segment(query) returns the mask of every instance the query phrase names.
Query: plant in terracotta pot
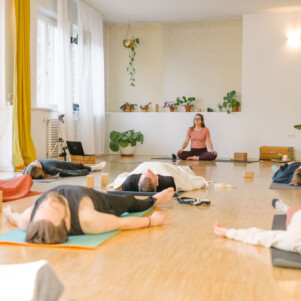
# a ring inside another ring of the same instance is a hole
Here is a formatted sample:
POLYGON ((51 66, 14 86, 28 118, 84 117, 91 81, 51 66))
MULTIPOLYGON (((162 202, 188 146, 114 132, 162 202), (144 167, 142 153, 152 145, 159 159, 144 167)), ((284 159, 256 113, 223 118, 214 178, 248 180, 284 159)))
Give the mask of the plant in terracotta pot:
POLYGON ((148 112, 149 106, 152 102, 149 103, 145 105, 140 105, 141 111, 144 112, 148 112))
POLYGON ((121 110, 123 110, 123 112, 132 112, 135 108, 136 105, 137 107, 137 104, 131 104, 127 102, 121 106, 120 107, 121 110))
POLYGON ((180 105, 185 106, 186 113, 187 112, 191 112, 192 105, 193 106, 194 106, 193 102, 196 100, 195 97, 192 97, 186 98, 184 95, 181 100, 178 96, 177 101, 179 104, 180 105))
POLYGON ((175 109, 177 105, 176 106, 176 102, 172 101, 165 101, 163 107, 164 108, 169 108, 170 110, 170 112, 174 112, 175 109))
POLYGON ((240 102, 236 100, 236 91, 234 90, 229 92, 228 92, 224 98, 223 97, 224 103, 223 101, 223 106, 226 110, 229 115, 231 111, 234 112, 238 112, 239 106, 240 106, 240 102))
POLYGON ((134 152, 137 142, 140 142, 142 145, 144 140, 144 135, 139 131, 140 132, 136 132, 133 130, 129 130, 124 132, 112 131, 110 133, 110 149, 113 151, 119 151, 120 148, 120 150, 122 155, 125 156, 132 156, 134 152))

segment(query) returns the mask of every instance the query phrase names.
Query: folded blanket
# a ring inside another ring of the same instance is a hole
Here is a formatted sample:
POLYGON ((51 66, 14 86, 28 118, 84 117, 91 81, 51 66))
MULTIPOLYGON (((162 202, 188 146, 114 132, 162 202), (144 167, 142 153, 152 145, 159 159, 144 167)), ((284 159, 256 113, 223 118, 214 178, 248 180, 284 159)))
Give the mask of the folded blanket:
POLYGON ((41 192, 31 191, 30 190, 33 184, 33 181, 31 177, 27 174, 26 174, 19 177, 7 180, 0 180, 0 192, 1 190, 3 195, 1 200, 5 201, 9 201, 18 199, 34 195, 41 194, 41 192))
POLYGON ((53 301, 58 300, 63 290, 63 285, 60 281, 51 267, 46 260, 41 260, 39 261, 21 264, 0 265, 0 278, 1 300, 26 300, 37 301, 42 300, 53 301))
POLYGON ((187 191, 204 188, 208 187, 208 183, 205 178, 195 175, 189 166, 177 166, 173 164, 165 162, 144 162, 139 165, 136 169, 129 173, 123 173, 118 176, 113 183, 112 183, 107 187, 111 188, 116 189, 120 188, 122 184, 129 175, 134 174, 138 174, 146 172, 149 169, 156 174, 159 174, 163 176, 172 176, 174 179, 177 191, 187 191))

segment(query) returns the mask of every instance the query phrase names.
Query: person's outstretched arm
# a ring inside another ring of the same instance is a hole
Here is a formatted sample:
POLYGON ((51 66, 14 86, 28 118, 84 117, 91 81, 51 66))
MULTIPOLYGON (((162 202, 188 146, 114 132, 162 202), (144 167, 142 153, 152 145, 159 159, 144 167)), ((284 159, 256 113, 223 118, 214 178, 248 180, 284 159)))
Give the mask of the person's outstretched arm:
POLYGON ((212 153, 214 153, 216 156, 217 152, 213 149, 212 141, 211 143, 210 133, 208 129, 208 133, 207 136, 206 141, 212 153))
POLYGON ((27 230, 27 228, 29 224, 31 215, 33 208, 33 206, 32 206, 28 208, 22 213, 18 213, 14 212, 14 211, 10 205, 7 206, 7 207, 3 209, 3 213, 4 215, 10 223, 14 225, 23 230, 27 230))
POLYGON ((189 144, 190 138, 189 136, 186 136, 186 138, 183 144, 181 149, 179 150, 178 150, 177 154, 179 154, 183 152, 183 151, 187 146, 189 144))
POLYGON ((276 231, 272 230, 264 230, 253 227, 254 228, 242 229, 228 229, 223 227, 218 223, 214 225, 214 233, 219 236, 225 237, 246 243, 255 245, 259 245, 267 247, 274 247, 282 250, 294 252, 301 253, 301 244, 300 235, 295 233, 291 233, 287 231, 279 230, 276 231))
POLYGON ((147 217, 118 217, 114 215, 105 213, 99 212, 87 207, 88 208, 83 209, 80 216, 80 221, 81 227, 84 233, 89 234, 98 234, 112 231, 117 230, 127 230, 136 229, 153 226, 161 225, 165 221, 166 217, 165 213, 161 212, 155 212, 151 215, 147 217))

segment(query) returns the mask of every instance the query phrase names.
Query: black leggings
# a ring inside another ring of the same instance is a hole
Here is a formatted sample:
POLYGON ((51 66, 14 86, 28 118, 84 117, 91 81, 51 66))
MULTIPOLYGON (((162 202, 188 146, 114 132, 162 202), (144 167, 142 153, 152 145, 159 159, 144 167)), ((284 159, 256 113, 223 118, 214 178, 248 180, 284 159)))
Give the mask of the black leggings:
POLYGON ((138 212, 146 210, 153 206, 155 202, 155 199, 151 197, 144 199, 138 199, 136 198, 132 195, 121 195, 107 194, 103 197, 105 197, 110 208, 111 209, 109 213, 119 216, 124 213, 127 212, 131 213, 132 212, 138 212))

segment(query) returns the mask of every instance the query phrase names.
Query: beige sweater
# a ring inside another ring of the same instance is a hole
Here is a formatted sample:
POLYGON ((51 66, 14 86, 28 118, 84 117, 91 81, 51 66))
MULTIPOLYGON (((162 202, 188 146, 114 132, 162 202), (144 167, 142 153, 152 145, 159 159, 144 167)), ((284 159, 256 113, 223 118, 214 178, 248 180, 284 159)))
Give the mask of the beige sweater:
POLYGON ((264 230, 256 228, 242 229, 229 229, 226 234, 227 237, 233 239, 247 243, 257 245, 268 247, 274 247, 282 250, 289 251, 301 254, 301 210, 296 212, 293 216, 289 225, 286 231, 280 230, 264 230))

